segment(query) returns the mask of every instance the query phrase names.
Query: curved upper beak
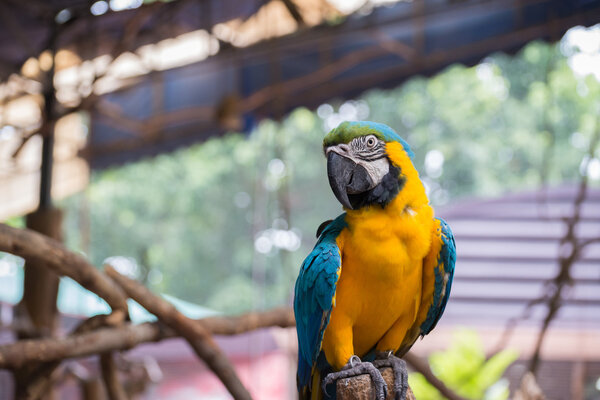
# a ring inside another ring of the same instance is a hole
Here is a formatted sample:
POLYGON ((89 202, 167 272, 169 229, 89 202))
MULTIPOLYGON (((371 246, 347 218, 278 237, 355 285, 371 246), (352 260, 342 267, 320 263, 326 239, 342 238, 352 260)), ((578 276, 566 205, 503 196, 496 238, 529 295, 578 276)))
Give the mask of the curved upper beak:
POLYGON ((327 169, 330 186, 339 202, 345 207, 349 209, 354 209, 348 195, 353 194, 361 193, 370 189, 373 183, 366 169, 352 161, 352 160, 333 151, 330 151, 327 158, 327 169))

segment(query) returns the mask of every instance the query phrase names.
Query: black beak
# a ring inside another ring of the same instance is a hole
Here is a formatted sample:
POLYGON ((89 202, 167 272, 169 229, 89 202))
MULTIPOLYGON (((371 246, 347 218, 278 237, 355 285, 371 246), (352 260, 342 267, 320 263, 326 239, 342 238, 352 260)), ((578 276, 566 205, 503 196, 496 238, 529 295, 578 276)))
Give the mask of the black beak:
POLYGON ((351 160, 332 151, 328 154, 327 166, 329 182, 334 194, 340 203, 345 207, 349 209, 354 209, 349 198, 348 194, 356 194, 364 192, 370 189, 372 185, 371 179, 368 174, 365 168, 355 163, 351 160))

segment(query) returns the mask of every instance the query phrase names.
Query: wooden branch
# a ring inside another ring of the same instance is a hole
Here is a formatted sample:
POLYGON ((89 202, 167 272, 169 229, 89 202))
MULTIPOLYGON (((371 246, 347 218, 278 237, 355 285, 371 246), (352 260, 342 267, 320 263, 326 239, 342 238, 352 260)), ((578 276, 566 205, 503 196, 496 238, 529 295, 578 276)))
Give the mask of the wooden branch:
POLYGON ((450 400, 466 400, 460 396, 450 389, 440 380, 434 375, 429 366, 427 362, 421 359, 410 352, 403 356, 403 358, 415 371, 420 373, 426 378, 429 383, 433 386, 445 397, 450 400))
POLYGON ((7 345, 0 346, 0 369, 5 368, 12 369, 19 368, 31 362, 46 362, 86 356, 116 350, 127 350, 141 343, 164 339, 166 336, 161 335, 161 327, 157 324, 145 323, 147 324, 133 325, 129 324, 116 328, 101 328, 91 332, 61 338, 29 340, 23 340, 7 345))
POLYGON ((236 399, 251 399, 251 396, 238 377, 233 366, 229 360, 212 339, 211 333, 201 325, 183 315, 172 305, 151 292, 141 284, 120 274, 109 265, 105 267, 105 272, 123 288, 127 295, 136 301, 150 312, 157 316, 161 321, 176 331, 187 340, 196 353, 220 379, 231 394, 236 399))
POLYGON ((60 275, 70 277, 84 287, 104 299, 113 310, 127 310, 126 298, 122 290, 103 274, 81 256, 68 250, 60 243, 43 235, 27 229, 17 229, 4 224, 0 224, 0 250, 22 257, 27 260, 34 260, 38 261, 60 275))
POLYGON ((213 334, 222 335, 235 335, 262 328, 275 327, 275 326, 285 328, 295 326, 295 318, 292 310, 286 307, 282 307, 262 312, 250 312, 239 316, 229 317, 211 317, 199 320, 198 323, 202 324, 205 328, 213 334))
MULTIPOLYGON (((143 343, 155 342, 179 336, 177 332, 159 322, 152 322, 135 325, 127 324, 106 328, 75 334, 64 338, 25 340, 10 344, 0 346, 0 368, 15 369, 32 362, 50 362, 73 358, 83 357, 100 353, 127 350, 143 343)), ((223 335, 235 335, 258 329, 278 326, 284 328, 296 326, 292 309, 283 307, 263 312, 251 312, 237 316, 222 317, 211 317, 193 321, 212 334, 223 335)), ((403 357, 409 365, 416 371, 424 375, 427 380, 447 398, 451 400, 465 400, 449 389, 432 373, 427 363, 409 353, 403 357)), ((104 315, 93 317, 83 324, 92 327, 101 326, 104 319, 117 317, 104 315)))
MULTIPOLYGON (((336 395, 339 400, 370 400, 375 398, 375 389, 372 384, 372 381, 369 375, 365 374, 349 378, 341 379, 336 383, 336 395)), ((388 394, 385 400, 395 400, 395 391, 393 390, 394 380, 393 372, 391 368, 385 368, 380 370, 388 388, 388 394)), ((415 396, 409 386, 406 396, 403 400, 415 400, 415 396)))
MULTIPOLYGON (((42 363, 35 368, 29 375, 27 385, 23 393, 20 394, 19 398, 25 400, 34 400, 38 399, 51 388, 56 369, 60 366, 62 359, 57 359, 48 362, 42 363)), ((116 326, 122 323, 125 317, 125 313, 122 309, 107 315, 96 315, 80 323, 72 332, 71 336, 89 332, 103 326, 116 326)), ((24 363, 23 365, 30 365, 35 363, 35 361, 24 363)), ((50 341, 55 339, 46 339, 50 341)))
POLYGON ((600 242, 600 237, 593 237, 579 242, 578 247, 579 245, 580 250, 582 250, 588 246, 600 242))
MULTIPOLYGON (((14 343, 0 346, 0 368, 15 369, 32 362, 46 362, 86 356, 111 351, 126 350, 146 342, 154 342, 178 336, 176 332, 158 322, 134 325, 128 324, 111 328, 101 328, 91 332, 87 332, 62 338, 53 338, 24 340, 14 343)), ((293 327, 295 323, 292 310, 285 308, 280 308, 264 312, 253 312, 239 316, 229 317, 212 317, 195 321, 195 323, 202 325, 204 329, 214 334, 225 335, 234 335, 257 329, 274 326, 285 327, 293 327)))
POLYGON ((541 297, 535 298, 528 301, 521 313, 517 316, 512 317, 508 319, 506 323, 502 334, 494 348, 493 353, 497 353, 503 350, 507 345, 515 330, 520 322, 530 318, 534 306, 535 306, 545 302, 546 300, 546 296, 544 293, 541 297))
POLYGON ((36 400, 40 398, 45 394, 48 394, 52 389, 52 383, 56 381, 57 369, 61 362, 57 361, 37 366, 27 376, 27 385, 23 388, 15 393, 15 400, 36 400))
MULTIPOLYGON (((112 352, 108 352, 100 354, 100 361, 101 373, 108 396, 112 400, 127 400, 128 398, 123 387, 118 379, 117 372, 112 352)), ((73 333, 77 333, 88 332, 103 326, 119 326, 124 321, 126 314, 120 310, 118 310, 109 315, 98 315, 90 318, 80 325, 73 333)))
POLYGON ((100 361, 102 377, 109 397, 112 400, 127 400, 128 398, 126 393, 118 378, 116 367, 112 353, 104 353, 100 355, 100 361))
POLYGON ((545 400, 546 398, 544 394, 536 381, 535 376, 531 372, 527 372, 522 379, 520 386, 514 394, 513 399, 516 400, 545 400))
POLYGON ((566 233, 560 242, 559 247, 568 249, 565 254, 559 254, 559 270, 557 274, 551 281, 547 282, 545 295, 547 308, 547 312, 536 340, 535 349, 529 363, 528 369, 535 377, 539 365, 542 346, 548 329, 562 306, 564 289, 572 284, 571 270, 576 261, 580 258, 583 248, 577 237, 576 230, 581 218, 582 207, 587 195, 588 182, 587 169, 589 161, 593 159, 597 147, 600 140, 600 117, 598 117, 596 123, 597 127, 589 144, 587 156, 582 163, 582 169, 584 172, 579 183, 578 190, 573 205, 573 215, 567 220, 566 233))
POLYGON ((72 378, 77 382, 80 388, 82 400, 106 400, 107 396, 100 378, 97 374, 91 374, 89 370, 78 363, 72 363, 67 366, 63 372, 62 379, 72 378))
MULTIPOLYGON (((47 362, 82 357, 105 352, 128 350, 142 343, 155 342, 179 336, 178 333, 159 322, 154 322, 135 325, 128 324, 107 328, 100 328, 94 331, 77 334, 64 338, 25 340, 10 344, 0 346, 0 368, 15 369, 32 362, 47 362)), ((295 326, 293 311, 288 308, 277 308, 263 312, 251 312, 237 316, 221 317, 211 317, 193 321, 212 334, 225 335, 235 335, 258 329, 276 326, 284 328, 295 326)), ((427 364, 409 352, 404 358, 414 370, 424 375, 427 380, 447 398, 451 400, 464 400, 449 389, 433 374, 427 364)), ((94 325, 101 321, 91 322, 87 325, 94 325)), ((93 318, 104 318, 109 316, 98 316, 93 318)))
MULTIPOLYGON (((509 319, 506 324, 504 331, 493 352, 497 352, 505 347, 512 335, 518 323, 530 317, 533 307, 540 304, 546 305, 547 309, 542 325, 537 337, 534 353, 529 364, 529 371, 535 373, 539 365, 539 361, 542 345, 547 331, 562 305, 563 290, 574 282, 571 272, 572 267, 579 258, 585 247, 600 240, 596 237, 580 241, 577 237, 575 231, 581 215, 581 209, 586 196, 588 183, 586 174, 583 174, 579 183, 578 190, 573 203, 573 212, 570 217, 560 218, 566 225, 565 233, 560 239, 560 247, 571 249, 567 254, 559 254, 559 270, 555 277, 545 282, 544 291, 541 296, 533 299, 528 302, 520 315, 509 319)), ((600 139, 600 129, 596 129, 589 146, 586 160, 591 160, 600 139)), ((584 162, 582 170, 587 171, 587 162, 584 162)), ((599 118, 596 125, 600 124, 599 118)))
POLYGON ((102 383, 99 378, 91 378, 87 380, 80 380, 79 383, 81 389, 82 395, 83 400, 104 400, 105 398, 104 392, 102 389, 102 383))
POLYGON ((93 316, 87 319, 82 322, 72 331, 71 335, 75 335, 95 330, 101 327, 115 327, 120 325, 124 322, 127 315, 124 310, 118 310, 108 314, 101 314, 93 316))

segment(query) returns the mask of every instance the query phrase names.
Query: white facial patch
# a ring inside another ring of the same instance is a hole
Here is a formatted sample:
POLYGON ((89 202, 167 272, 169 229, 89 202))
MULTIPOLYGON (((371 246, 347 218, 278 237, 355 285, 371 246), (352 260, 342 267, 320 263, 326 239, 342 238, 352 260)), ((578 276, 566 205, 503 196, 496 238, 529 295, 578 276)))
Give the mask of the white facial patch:
POLYGON ((365 168, 371 179, 372 183, 371 189, 381 182, 383 178, 389 171, 389 161, 385 158, 381 158, 373 161, 356 160, 352 160, 359 165, 365 168))

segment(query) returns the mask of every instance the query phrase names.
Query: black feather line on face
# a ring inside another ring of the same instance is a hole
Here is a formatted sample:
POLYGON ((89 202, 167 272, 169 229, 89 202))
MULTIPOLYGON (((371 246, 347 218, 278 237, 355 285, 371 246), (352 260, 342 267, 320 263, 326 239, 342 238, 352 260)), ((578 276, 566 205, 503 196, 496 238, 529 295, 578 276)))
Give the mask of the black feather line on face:
POLYGON ((378 140, 371 136, 363 136, 354 139, 349 143, 354 152, 355 156, 366 161, 373 161, 382 158, 386 157, 386 149, 385 142, 378 140), (367 143, 369 139, 373 139, 377 140, 374 146, 368 146, 367 143))
POLYGON ((365 192, 357 194, 349 194, 348 197, 354 209, 357 209, 374 204, 378 204, 383 208, 393 200, 405 184, 407 178, 403 175, 400 175, 400 168, 396 167, 390 161, 389 171, 383 178, 381 182, 373 188, 365 192))

